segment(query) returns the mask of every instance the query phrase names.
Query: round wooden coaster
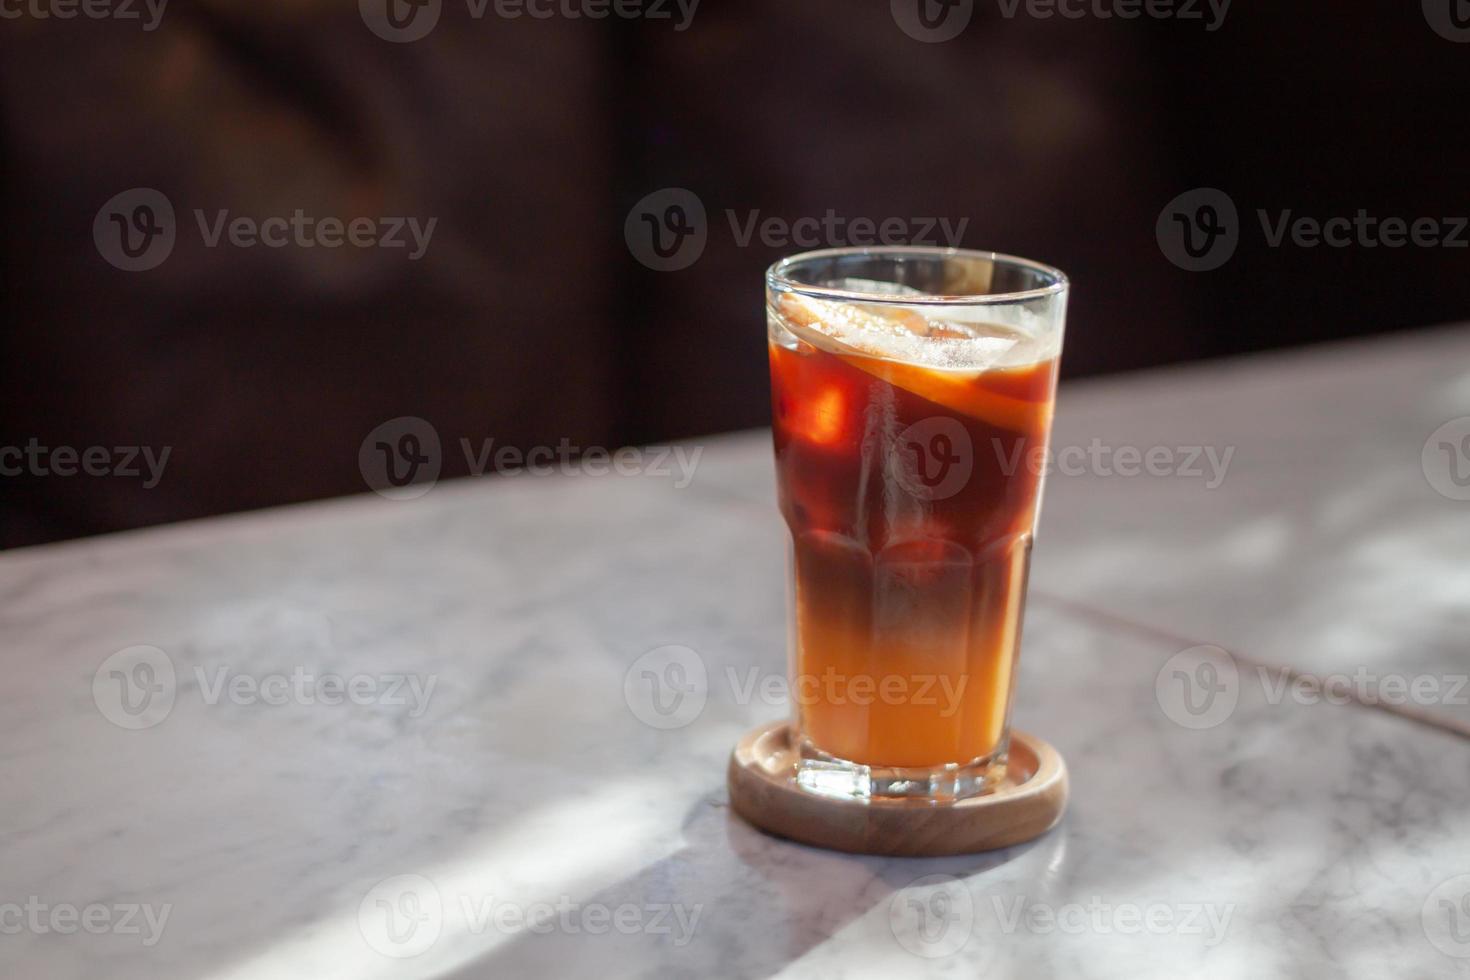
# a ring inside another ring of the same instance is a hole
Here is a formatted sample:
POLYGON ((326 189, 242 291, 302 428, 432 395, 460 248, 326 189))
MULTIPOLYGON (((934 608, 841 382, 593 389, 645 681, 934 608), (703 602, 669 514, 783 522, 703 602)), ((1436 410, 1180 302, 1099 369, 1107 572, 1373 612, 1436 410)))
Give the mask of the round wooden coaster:
POLYGON ((952 803, 934 804, 921 801, 869 801, 819 796, 798 788, 794 776, 796 756, 787 722, 771 723, 748 733, 733 750, 728 769, 728 786, 732 808, 750 823, 770 833, 820 847, 848 852, 892 856, 934 856, 973 853, 1016 845, 1037 838, 1059 823, 1068 798, 1068 779, 1064 761, 1056 749, 1040 739, 1021 732, 1012 731, 1007 778, 993 792, 952 803))

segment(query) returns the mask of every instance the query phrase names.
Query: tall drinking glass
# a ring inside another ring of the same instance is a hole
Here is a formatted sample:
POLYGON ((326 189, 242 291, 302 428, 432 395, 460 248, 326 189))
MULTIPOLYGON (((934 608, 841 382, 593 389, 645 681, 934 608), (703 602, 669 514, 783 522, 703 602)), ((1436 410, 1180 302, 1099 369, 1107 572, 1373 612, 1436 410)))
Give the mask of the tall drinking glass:
POLYGON ((1054 268, 994 253, 932 248, 831 249, 787 258, 767 273, 768 327, 779 501, 790 532, 790 667, 799 785, 812 792, 848 797, 950 800, 982 793, 1004 776, 1009 720, 1032 541, 1040 501, 1068 293, 1067 277, 1054 268))

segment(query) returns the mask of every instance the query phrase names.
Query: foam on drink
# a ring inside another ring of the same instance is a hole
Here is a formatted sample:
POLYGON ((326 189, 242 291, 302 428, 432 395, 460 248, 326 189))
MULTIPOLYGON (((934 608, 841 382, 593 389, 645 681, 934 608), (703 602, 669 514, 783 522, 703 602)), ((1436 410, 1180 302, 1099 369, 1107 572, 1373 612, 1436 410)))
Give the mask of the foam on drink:
MULTIPOLYGON (((780 318, 793 334, 810 343, 843 353, 863 355, 927 367, 933 370, 974 374, 998 367, 1021 367, 1055 358, 1059 352, 1060 338, 1043 333, 1044 327, 1034 315, 1006 310, 1003 315, 1039 322, 1008 324, 985 320, 971 308, 947 308, 928 305, 868 304, 830 300, 796 293, 781 294, 771 315, 780 318)), ((858 292, 904 298, 926 295, 908 287, 857 280, 844 280, 835 285, 858 292)))

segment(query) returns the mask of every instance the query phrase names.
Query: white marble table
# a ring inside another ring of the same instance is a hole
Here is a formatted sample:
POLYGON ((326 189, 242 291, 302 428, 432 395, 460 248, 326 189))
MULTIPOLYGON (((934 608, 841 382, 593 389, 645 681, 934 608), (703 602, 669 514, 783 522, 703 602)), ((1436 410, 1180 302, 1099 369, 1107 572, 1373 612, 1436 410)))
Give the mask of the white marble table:
POLYGON ((1073 767, 1073 805, 1063 825, 1037 843, 992 855, 938 860, 874 859, 832 854, 767 838, 730 816, 722 783, 727 750, 751 724, 783 714, 783 530, 773 507, 767 439, 759 433, 707 441, 689 487, 662 475, 520 477, 443 483, 415 501, 362 497, 17 552, 0 557, 0 786, 0 976, 23 978, 443 978, 560 976, 1365 977, 1470 976, 1470 741, 1446 729, 1470 720, 1455 679, 1469 670, 1470 510, 1454 477, 1430 433, 1470 411, 1470 332, 1454 330, 1097 381, 1063 388, 1056 449, 1075 446, 1049 484, 1015 720, 1059 745, 1073 767), (687 698, 661 716, 638 679, 673 657, 687 698), (1343 677, 1337 705, 1260 664, 1343 677), (1234 452, 1219 481, 1184 464, 1192 445, 1234 452), (1128 447, 1153 454, 1154 475, 1126 476, 1128 447), (1394 676, 1412 693, 1387 697, 1394 676))

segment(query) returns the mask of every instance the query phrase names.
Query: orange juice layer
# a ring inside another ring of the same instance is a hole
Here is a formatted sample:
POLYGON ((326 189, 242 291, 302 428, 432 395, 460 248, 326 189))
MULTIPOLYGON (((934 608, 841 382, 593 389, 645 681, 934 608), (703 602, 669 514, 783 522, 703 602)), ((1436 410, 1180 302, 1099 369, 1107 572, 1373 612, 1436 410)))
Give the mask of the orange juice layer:
POLYGON ((801 730, 822 752, 871 766, 922 767, 981 759, 997 750, 1005 732, 1040 477, 1032 465, 1034 449, 1045 447, 1055 384, 1056 362, 967 374, 911 366, 854 354, 772 344, 773 413, 781 506, 792 534, 792 568, 796 606, 793 692, 801 730))

